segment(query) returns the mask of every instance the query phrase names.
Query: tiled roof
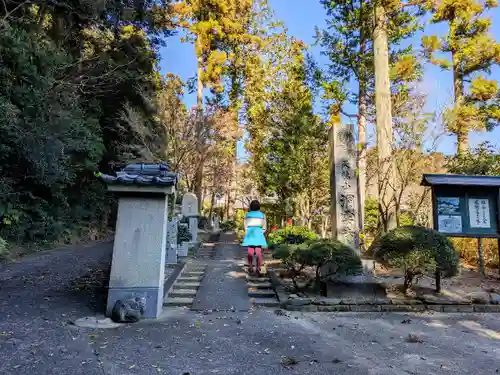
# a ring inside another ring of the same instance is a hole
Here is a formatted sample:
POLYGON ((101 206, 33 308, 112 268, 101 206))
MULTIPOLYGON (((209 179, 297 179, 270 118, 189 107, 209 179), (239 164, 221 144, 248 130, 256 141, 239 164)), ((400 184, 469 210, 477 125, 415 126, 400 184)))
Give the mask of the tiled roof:
POLYGON ((173 172, 169 172, 167 164, 149 164, 144 163, 140 164, 132 164, 128 165, 121 171, 117 172, 115 176, 101 173, 97 173, 96 176, 104 182, 108 184, 131 185, 129 184, 146 185, 171 186, 176 185, 179 179, 179 175, 173 172))
POLYGON ((487 176, 465 175, 441 174, 424 174, 422 180, 421 185, 425 186, 442 185, 452 185, 475 186, 496 187, 500 187, 500 176, 487 176))

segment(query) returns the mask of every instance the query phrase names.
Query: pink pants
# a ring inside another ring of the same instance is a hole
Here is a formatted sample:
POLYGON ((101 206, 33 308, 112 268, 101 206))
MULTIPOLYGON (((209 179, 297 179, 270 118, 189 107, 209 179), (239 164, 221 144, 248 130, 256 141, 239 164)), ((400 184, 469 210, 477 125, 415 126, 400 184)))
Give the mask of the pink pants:
POLYGON ((257 272, 260 272, 260 268, 262 263, 262 248, 258 247, 248 247, 248 262, 250 269, 253 269, 253 260, 254 252, 255 250, 256 260, 256 266, 257 272))

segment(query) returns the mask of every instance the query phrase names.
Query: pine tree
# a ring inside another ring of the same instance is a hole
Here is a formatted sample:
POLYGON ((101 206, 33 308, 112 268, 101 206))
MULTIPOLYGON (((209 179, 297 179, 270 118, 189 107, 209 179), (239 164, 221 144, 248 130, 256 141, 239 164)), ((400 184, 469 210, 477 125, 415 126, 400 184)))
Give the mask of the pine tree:
MULTIPOLYGON (((324 83, 325 97, 332 101, 340 115, 357 118, 358 128, 358 158, 359 206, 361 210, 364 205, 366 169, 366 126, 370 114, 368 109, 375 90, 376 102, 381 103, 381 82, 389 81, 389 72, 396 83, 391 90, 390 86, 385 86, 388 114, 379 105, 377 115, 377 129, 383 133, 387 132, 389 128, 384 131, 381 124, 391 124, 390 118, 384 119, 384 113, 391 115, 390 103, 391 93, 406 90, 407 81, 418 77, 419 67, 411 53, 411 48, 397 49, 398 43, 412 36, 418 27, 418 11, 401 10, 382 15, 384 19, 377 18, 378 22, 374 22, 374 12, 382 8, 374 8, 374 3, 366 0, 321 0, 327 12, 327 30, 317 31, 317 39, 323 48, 323 54, 329 58, 328 80, 324 83), (357 105, 357 115, 347 114, 342 108, 346 101, 357 105), (378 75, 385 72, 385 78, 377 81, 377 91, 375 89, 374 57, 378 75), (385 38, 385 51, 377 47, 374 54, 374 43, 380 43, 381 37, 385 38), (385 71, 381 70, 380 62, 385 61, 385 71), (354 91, 349 90, 354 82, 356 87, 354 91)), ((387 173, 382 173, 384 181, 380 188, 381 191, 387 190, 387 173)), ((388 138, 379 134, 381 141, 391 143, 392 136, 388 138)), ((363 217, 360 217, 360 227, 363 228, 363 217)), ((386 155, 390 150, 380 157, 387 161, 386 155)), ((391 204, 386 200, 383 205, 391 204)), ((382 153, 388 148, 382 147, 382 153)))
POLYGON ((454 106, 448 112, 446 118, 446 124, 449 130, 457 136, 457 155, 464 156, 469 150, 469 131, 474 130, 489 130, 500 121, 500 93, 497 81, 489 79, 485 76, 494 64, 500 64, 500 46, 489 33, 492 22, 490 18, 484 16, 485 11, 498 7, 497 0, 478 1, 474 0, 445 0, 441 1, 429 0, 426 7, 432 12, 432 23, 446 23, 448 27, 448 34, 441 38, 435 35, 423 37, 422 43, 426 55, 432 63, 446 70, 451 70, 453 75, 454 106), (450 59, 441 57, 442 53, 451 55, 450 59))
POLYGON ((236 114, 239 108, 240 84, 241 78, 240 69, 244 62, 244 56, 243 51, 250 46, 260 43, 258 36, 253 35, 249 32, 254 14, 256 0, 186 0, 174 4, 173 9, 178 18, 177 22, 188 32, 185 40, 194 43, 197 60, 197 107, 199 118, 196 134, 200 145, 198 152, 199 156, 195 181, 195 193, 200 200, 202 193, 204 157, 203 142, 204 127, 209 125, 203 123, 203 97, 205 88, 210 88, 216 96, 224 91, 224 76, 230 76, 229 92, 230 106, 236 114))

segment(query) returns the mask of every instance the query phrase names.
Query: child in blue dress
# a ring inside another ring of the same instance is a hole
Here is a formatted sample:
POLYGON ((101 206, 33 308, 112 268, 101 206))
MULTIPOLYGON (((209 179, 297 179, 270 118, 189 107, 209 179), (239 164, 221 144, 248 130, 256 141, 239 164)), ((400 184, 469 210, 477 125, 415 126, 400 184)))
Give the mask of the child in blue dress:
POLYGON ((249 211, 246 215, 244 221, 245 235, 242 246, 248 247, 248 258, 249 272, 253 272, 253 257, 256 256, 256 270, 259 275, 262 262, 262 249, 268 246, 265 236, 266 228, 266 217, 260 210, 260 204, 256 199, 250 203, 249 211))

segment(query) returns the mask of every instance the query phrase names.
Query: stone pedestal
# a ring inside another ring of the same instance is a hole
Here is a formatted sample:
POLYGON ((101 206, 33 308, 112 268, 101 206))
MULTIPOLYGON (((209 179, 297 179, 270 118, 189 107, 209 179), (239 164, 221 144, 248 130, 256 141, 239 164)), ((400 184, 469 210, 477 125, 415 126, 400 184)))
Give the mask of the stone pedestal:
POLYGON ((108 190, 118 193, 119 201, 111 271, 106 312, 109 317, 117 300, 140 296, 146 297, 146 308, 144 318, 157 318, 162 311, 165 259, 165 250, 167 238, 168 205, 167 195, 173 192, 175 187, 126 185, 110 185, 108 190))
POLYGON ((180 245, 179 245, 177 254, 178 254, 179 257, 186 257, 188 256, 189 246, 189 242, 184 242, 180 245))

